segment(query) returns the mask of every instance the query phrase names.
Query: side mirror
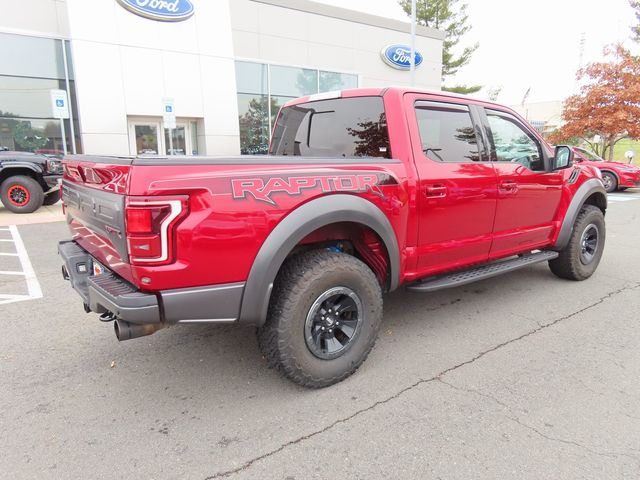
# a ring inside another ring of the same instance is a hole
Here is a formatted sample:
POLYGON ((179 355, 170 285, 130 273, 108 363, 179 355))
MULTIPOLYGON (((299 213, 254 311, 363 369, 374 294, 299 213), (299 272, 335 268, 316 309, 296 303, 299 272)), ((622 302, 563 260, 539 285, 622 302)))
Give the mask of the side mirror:
POLYGON ((556 147, 554 157, 552 160, 552 171, 564 169, 572 166, 574 159, 574 155, 572 150, 570 146, 562 145, 556 147))

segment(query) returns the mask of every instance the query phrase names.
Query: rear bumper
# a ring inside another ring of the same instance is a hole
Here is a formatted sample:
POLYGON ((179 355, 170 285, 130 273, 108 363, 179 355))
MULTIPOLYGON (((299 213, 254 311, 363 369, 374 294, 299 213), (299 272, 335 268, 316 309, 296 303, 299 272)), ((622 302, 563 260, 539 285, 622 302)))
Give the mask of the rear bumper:
POLYGON ((99 276, 93 276, 93 258, 74 241, 59 242, 58 250, 63 262, 63 277, 69 280, 84 302, 85 308, 100 314, 111 312, 115 318, 135 324, 212 323, 233 323, 238 319, 245 283, 239 283, 160 291, 155 293, 142 292, 135 287, 112 272, 108 271, 99 276))

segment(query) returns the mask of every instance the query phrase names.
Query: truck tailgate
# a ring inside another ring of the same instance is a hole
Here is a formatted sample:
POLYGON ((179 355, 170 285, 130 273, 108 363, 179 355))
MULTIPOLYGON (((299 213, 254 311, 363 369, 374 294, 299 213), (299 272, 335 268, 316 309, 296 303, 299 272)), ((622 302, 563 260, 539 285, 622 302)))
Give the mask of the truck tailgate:
POLYGON ((62 186, 62 193, 66 216, 74 240, 103 265, 128 280, 132 282, 132 271, 128 261, 128 253, 125 232, 125 204, 126 178, 118 185, 112 183, 116 177, 128 177, 128 166, 116 165, 117 174, 107 166, 93 162, 66 162, 65 167, 65 175, 62 186))

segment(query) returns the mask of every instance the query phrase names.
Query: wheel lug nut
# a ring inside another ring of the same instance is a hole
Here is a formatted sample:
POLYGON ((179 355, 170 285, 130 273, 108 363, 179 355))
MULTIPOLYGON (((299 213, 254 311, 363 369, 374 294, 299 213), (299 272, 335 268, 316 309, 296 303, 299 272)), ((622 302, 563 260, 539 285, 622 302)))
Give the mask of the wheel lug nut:
POLYGON ((325 329, 324 325, 322 328, 321 326, 321 330, 324 331, 325 329))
POLYGON ((340 325, 340 323, 338 322, 336 322, 336 325, 340 325))

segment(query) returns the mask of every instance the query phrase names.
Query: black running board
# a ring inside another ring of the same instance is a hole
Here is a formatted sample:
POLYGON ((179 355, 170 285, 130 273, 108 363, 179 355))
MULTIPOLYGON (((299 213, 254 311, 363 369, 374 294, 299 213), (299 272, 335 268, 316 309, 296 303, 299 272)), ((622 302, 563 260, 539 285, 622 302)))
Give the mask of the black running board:
POLYGON ((523 254, 521 256, 486 264, 469 269, 456 271, 452 273, 429 278, 407 285, 405 289, 415 292, 431 292, 443 289, 460 286, 506 273, 531 265, 551 260, 558 257, 558 252, 552 251, 539 251, 539 252, 523 254))

